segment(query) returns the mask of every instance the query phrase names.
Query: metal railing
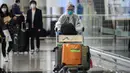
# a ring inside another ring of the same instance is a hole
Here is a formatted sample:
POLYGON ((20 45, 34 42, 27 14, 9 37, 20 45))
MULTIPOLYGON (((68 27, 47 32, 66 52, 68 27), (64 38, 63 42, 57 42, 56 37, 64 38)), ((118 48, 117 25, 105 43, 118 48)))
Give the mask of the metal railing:
POLYGON ((92 61, 94 62, 96 66, 100 66, 100 67, 108 69, 112 71, 122 72, 120 71, 126 72, 130 72, 129 67, 130 69, 129 63, 130 65, 130 59, 126 57, 119 55, 104 51, 100 50, 93 49, 91 48, 92 57, 98 57, 100 60, 101 62, 101 60, 109 62, 109 64, 114 64, 110 66, 112 67, 110 69, 109 66, 111 65, 101 65, 97 63, 99 62, 92 61), (113 68, 116 67, 118 68, 113 68))

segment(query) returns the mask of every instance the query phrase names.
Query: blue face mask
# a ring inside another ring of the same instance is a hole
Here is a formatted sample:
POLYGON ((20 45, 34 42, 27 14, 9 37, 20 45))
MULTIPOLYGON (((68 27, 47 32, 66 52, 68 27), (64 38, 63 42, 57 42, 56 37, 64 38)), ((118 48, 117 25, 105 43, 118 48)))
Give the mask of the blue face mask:
POLYGON ((68 13, 70 15, 74 14, 73 13, 73 11, 69 10, 68 13))

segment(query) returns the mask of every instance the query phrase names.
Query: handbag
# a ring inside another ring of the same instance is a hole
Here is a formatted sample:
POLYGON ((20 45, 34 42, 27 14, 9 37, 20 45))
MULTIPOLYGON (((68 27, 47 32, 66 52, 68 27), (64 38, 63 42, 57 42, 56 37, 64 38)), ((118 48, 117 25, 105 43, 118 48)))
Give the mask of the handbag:
POLYGON ((44 29, 40 29, 42 30, 38 32, 38 36, 41 37, 46 37, 47 35, 47 31, 44 29))

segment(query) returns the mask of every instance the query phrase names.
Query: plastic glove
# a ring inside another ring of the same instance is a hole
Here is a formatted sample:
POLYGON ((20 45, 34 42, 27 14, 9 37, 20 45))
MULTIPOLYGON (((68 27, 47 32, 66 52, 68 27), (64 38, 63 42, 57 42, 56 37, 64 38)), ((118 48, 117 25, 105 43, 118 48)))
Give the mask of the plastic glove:
POLYGON ((62 33, 59 31, 57 31, 56 34, 59 35, 62 33))

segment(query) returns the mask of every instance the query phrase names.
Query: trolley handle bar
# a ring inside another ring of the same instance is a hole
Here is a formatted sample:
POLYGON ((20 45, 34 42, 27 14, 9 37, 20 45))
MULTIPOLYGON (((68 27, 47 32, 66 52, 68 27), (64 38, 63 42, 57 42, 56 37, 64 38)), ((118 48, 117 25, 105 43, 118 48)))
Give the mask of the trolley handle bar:
MULTIPOLYGON (((85 30, 84 26, 82 29, 82 32, 86 31, 85 30)), ((57 33, 58 29, 58 28, 56 28, 55 30, 57 33)))

